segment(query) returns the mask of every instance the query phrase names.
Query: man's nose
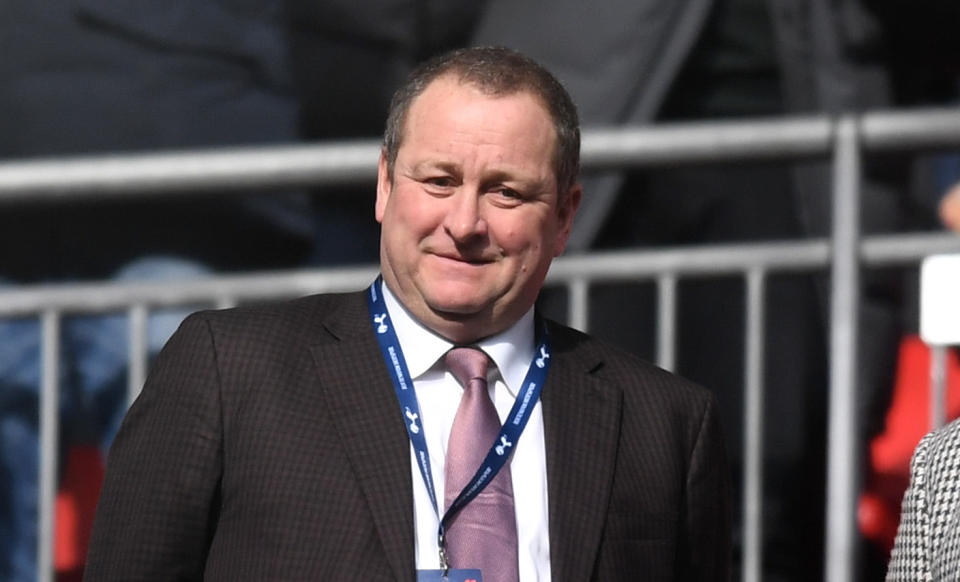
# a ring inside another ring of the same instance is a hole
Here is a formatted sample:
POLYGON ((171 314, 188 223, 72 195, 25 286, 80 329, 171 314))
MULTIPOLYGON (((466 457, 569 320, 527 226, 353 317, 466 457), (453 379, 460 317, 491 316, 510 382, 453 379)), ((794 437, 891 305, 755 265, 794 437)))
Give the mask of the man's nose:
POLYGON ((463 241, 480 236, 485 236, 487 231, 486 219, 482 210, 482 197, 477 193, 462 189, 448 199, 449 203, 443 226, 454 240, 463 241))

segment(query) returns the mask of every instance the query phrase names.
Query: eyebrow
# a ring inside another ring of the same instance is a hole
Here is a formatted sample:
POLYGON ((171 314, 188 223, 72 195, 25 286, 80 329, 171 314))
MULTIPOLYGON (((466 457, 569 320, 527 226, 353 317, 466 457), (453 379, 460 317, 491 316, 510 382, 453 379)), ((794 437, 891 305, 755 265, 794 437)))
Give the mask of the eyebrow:
POLYGON ((411 167, 412 172, 416 174, 433 170, 440 170, 449 173, 459 175, 462 173, 461 169, 459 165, 451 162, 432 160, 426 160, 418 163, 411 167))
MULTIPOLYGON (((504 182, 515 183, 523 187, 538 189, 546 188, 546 181, 537 176, 521 176, 506 170, 498 170, 494 169, 482 177, 482 182, 486 184, 504 182)), ((462 176, 462 170, 460 164, 441 160, 424 160, 411 167, 411 173, 415 176, 437 170, 456 176, 462 176)))

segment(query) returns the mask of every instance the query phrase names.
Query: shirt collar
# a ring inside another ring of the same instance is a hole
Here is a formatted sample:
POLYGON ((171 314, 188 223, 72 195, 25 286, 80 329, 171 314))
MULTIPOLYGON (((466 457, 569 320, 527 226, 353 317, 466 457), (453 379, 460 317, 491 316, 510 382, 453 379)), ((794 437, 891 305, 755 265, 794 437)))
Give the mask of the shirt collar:
MULTIPOLYGON (((382 286, 382 294, 412 379, 416 379, 430 369, 454 344, 423 325, 405 308, 384 282, 382 286)), ((479 341, 475 345, 487 353, 495 364, 510 393, 514 396, 518 394, 534 355, 534 309, 530 308, 515 324, 504 331, 479 341)))

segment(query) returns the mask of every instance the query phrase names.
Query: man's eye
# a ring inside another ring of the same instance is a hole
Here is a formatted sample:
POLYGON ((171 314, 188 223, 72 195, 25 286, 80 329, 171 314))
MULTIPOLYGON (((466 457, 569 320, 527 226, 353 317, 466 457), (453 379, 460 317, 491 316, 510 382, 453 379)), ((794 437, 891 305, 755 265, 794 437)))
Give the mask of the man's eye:
POLYGON ((508 199, 514 199, 518 200, 522 198, 522 197, 518 191, 508 188, 501 188, 496 191, 502 197, 508 199))
POLYGON ((450 187, 454 185, 453 180, 449 177, 431 177, 424 180, 425 183, 432 186, 441 187, 450 187))

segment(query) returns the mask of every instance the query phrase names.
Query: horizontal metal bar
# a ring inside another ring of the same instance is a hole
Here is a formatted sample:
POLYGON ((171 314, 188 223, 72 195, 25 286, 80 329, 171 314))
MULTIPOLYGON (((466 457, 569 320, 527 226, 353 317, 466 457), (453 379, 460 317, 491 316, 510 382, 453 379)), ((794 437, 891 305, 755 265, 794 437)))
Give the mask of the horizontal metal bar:
MULTIPOLYGON (((378 266, 368 266, 305 270, 205 277, 180 281, 65 284, 22 286, 0 292, 0 317, 31 315, 48 308, 69 312, 99 312, 127 309, 131 304, 142 303, 154 307, 195 304, 230 305, 248 300, 290 297, 314 293, 351 291, 363 288, 371 283, 378 273, 378 266)), ((631 250, 563 256, 555 261, 548 275, 548 285, 559 285, 582 279, 590 282, 652 280, 666 271, 686 277, 742 273, 757 268, 773 273, 812 270, 829 265, 829 243, 825 240, 808 240, 658 249, 631 250)), ((866 266, 891 266, 913 263, 927 255, 960 251, 960 236, 946 233, 922 233, 918 234, 879 236, 865 239, 861 245, 861 256, 866 266)))
POLYGON ((159 282, 136 282, 57 284, 18 287, 13 290, 0 292, 0 316, 30 315, 48 307, 67 312, 101 312, 126 309, 129 305, 140 303, 153 307, 204 304, 220 307, 245 301, 300 296, 314 293, 351 291, 361 289, 372 283, 378 273, 378 267, 367 267, 258 273, 246 275, 208 276, 185 280, 170 280, 159 282))
POLYGON ((326 143, 317 145, 281 145, 234 148, 213 148, 137 154, 129 153, 76 157, 50 158, 0 162, 0 201, 90 196, 102 197, 117 196, 131 197, 161 193, 179 194, 243 191, 265 188, 371 182, 375 182, 380 145, 375 139, 326 143))
MULTIPOLYGON (((672 272, 685 276, 743 273, 753 268, 760 268, 772 272, 809 270, 829 265, 829 243, 825 238, 799 241, 782 241, 641 250, 630 250, 565 256, 555 261, 548 276, 548 281, 561 280, 582 276, 594 281, 651 279, 664 272, 672 272)), ((911 263, 929 254, 956 252, 960 247, 960 237, 950 233, 915 233, 867 237, 861 241, 861 257, 865 266, 892 266, 911 263)))
POLYGON ((947 232, 939 233, 934 232, 867 237, 862 240, 860 250, 863 263, 869 266, 880 266, 910 264, 928 255, 952 253, 957 251, 960 240, 960 236, 947 232))
POLYGON ((826 156, 831 146, 832 120, 825 116, 774 118, 743 121, 688 122, 649 126, 596 129, 584 132, 582 143, 582 163, 584 170, 712 162, 725 162, 749 159, 759 161, 801 157, 826 156))
MULTIPOLYGON (((71 197, 137 196, 161 193, 234 192, 269 187, 281 187, 355 184, 375 181, 380 139, 365 139, 311 144, 199 149, 142 153, 125 153, 7 161, 0 163, 0 202, 71 197)), ((608 128, 586 128, 583 135, 582 158, 584 170, 660 165, 818 157, 829 155, 836 120, 824 115, 608 128)), ((928 109, 909 111, 872 112, 861 115, 860 139, 866 151, 879 151, 960 146, 960 115, 956 109, 928 109)))
POLYGON ((806 270, 826 265, 829 255, 829 244, 825 240, 781 241, 747 244, 682 247, 588 253, 564 256, 553 262, 547 281, 564 280, 578 276, 587 277, 592 283, 607 281, 628 281, 652 279, 665 272, 686 276, 738 273, 755 266, 781 270, 806 270))
POLYGON ((960 107, 894 111, 878 111, 861 115, 859 132, 862 148, 867 151, 898 151, 955 148, 960 144, 960 107))

